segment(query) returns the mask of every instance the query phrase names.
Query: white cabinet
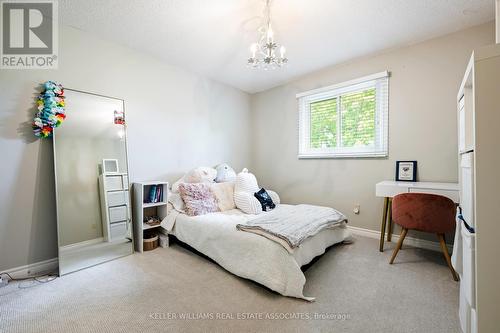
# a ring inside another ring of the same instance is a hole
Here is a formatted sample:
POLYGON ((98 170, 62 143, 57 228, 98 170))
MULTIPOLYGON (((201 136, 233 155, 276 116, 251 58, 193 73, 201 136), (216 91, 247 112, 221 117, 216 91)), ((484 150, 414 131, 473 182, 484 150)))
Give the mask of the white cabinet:
POLYGON ((103 224, 103 233, 105 241, 109 242, 122 240, 126 238, 132 238, 131 218, 128 182, 128 175, 125 173, 118 173, 114 172, 101 174, 99 180, 101 207, 101 212, 103 224))
POLYGON ((463 218, 468 225, 472 227, 476 226, 475 225, 474 218, 474 152, 470 152, 461 155, 460 160, 460 198, 461 196, 460 204, 462 211, 463 218))
POLYGON ((465 96, 462 96, 462 97, 459 102, 458 114, 458 118, 459 148, 459 153, 461 153, 465 152, 465 122, 466 124, 465 117, 465 110, 464 106, 465 96))
POLYGON ((460 287, 459 296, 460 294, 459 303, 459 316, 460 326, 462 330, 463 333, 471 333, 471 309, 470 305, 466 300, 464 290, 463 291, 464 286, 461 282, 460 287))
POLYGON ((474 135, 474 88, 473 84, 474 80, 474 67, 472 62, 468 67, 459 92, 457 106, 459 157, 460 208, 462 214, 457 217, 457 227, 455 233, 455 239, 452 259, 452 263, 456 269, 460 276, 460 286, 459 317, 462 330, 465 333, 469 333, 473 330, 471 317, 473 310, 475 314, 475 235, 465 227, 465 222, 469 227, 474 227, 474 135))
POLYGON ((470 322, 471 333, 476 333, 478 332, 477 325, 477 314, 476 309, 472 308, 471 307, 470 322))
POLYGON ((462 93, 458 103, 458 122, 459 144, 459 153, 463 153, 474 150, 473 120, 473 101, 474 95, 472 85, 472 77, 466 81, 466 83, 462 89, 462 93))
POLYGON ((475 50, 472 54, 457 96, 457 108, 459 155, 458 161, 462 216, 464 221, 457 224, 453 262, 460 274, 460 303, 459 316, 463 332, 496 332, 500 326, 500 318, 498 308, 500 301, 500 289, 497 284, 500 280, 499 251, 500 227, 498 215, 500 204, 498 166, 500 162, 500 152, 498 145, 500 138, 500 45, 492 45, 475 50), (470 228, 466 228, 465 221, 470 228))
POLYGON ((464 295, 467 302, 471 308, 476 308, 475 281, 475 234, 470 232, 462 222, 460 231, 462 238, 462 249, 463 253, 462 258, 462 266, 463 268, 462 272, 461 283, 463 286, 464 295))

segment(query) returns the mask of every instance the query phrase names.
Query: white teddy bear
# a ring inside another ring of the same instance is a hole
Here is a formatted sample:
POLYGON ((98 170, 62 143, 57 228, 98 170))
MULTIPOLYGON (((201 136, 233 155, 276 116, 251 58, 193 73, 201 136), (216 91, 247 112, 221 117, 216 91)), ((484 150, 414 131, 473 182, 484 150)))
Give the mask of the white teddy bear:
MULTIPOLYGON (((261 202, 253 195, 260 190, 256 178, 253 174, 248 172, 248 169, 245 168, 237 175, 235 184, 234 193, 234 200, 237 208, 248 214, 259 214, 263 212, 261 202)), ((277 205, 280 203, 280 199, 277 193, 270 190, 266 190, 273 201, 273 203, 277 205)))

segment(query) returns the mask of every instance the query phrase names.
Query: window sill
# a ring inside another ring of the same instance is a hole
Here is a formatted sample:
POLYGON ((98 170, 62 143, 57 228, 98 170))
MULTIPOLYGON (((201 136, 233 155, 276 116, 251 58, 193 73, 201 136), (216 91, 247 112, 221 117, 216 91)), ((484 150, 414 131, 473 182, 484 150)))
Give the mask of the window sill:
POLYGON ((321 154, 299 154, 298 157, 299 161, 301 159, 388 159, 388 153, 350 153, 340 154, 336 153, 328 154, 323 153, 321 154))

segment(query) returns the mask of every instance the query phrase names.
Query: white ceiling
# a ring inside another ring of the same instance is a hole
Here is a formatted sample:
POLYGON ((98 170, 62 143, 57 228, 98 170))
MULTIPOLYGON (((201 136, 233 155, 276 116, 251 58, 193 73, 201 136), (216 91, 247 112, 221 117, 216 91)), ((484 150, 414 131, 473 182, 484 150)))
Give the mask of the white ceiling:
POLYGON ((260 25, 264 0, 126 0, 59 0, 59 10, 62 23, 97 34, 105 38, 151 54, 168 62, 250 93, 261 91, 280 85, 296 77, 321 68, 386 49, 410 44, 483 23, 494 19, 494 0, 274 0, 272 7, 273 25, 277 41, 286 46, 289 62, 286 68, 268 72, 256 71, 246 66, 250 44, 257 39, 256 29, 260 25))

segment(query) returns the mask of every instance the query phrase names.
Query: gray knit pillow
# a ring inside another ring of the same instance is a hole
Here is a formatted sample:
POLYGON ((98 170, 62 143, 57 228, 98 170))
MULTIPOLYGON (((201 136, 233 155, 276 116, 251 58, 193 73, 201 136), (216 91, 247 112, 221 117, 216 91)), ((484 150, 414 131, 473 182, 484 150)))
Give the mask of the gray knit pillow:
POLYGON ((190 216, 196 216, 219 211, 219 210, 216 198, 214 194, 211 190, 209 185, 202 183, 181 183, 179 186, 179 190, 181 197, 184 201, 186 214, 190 216))

